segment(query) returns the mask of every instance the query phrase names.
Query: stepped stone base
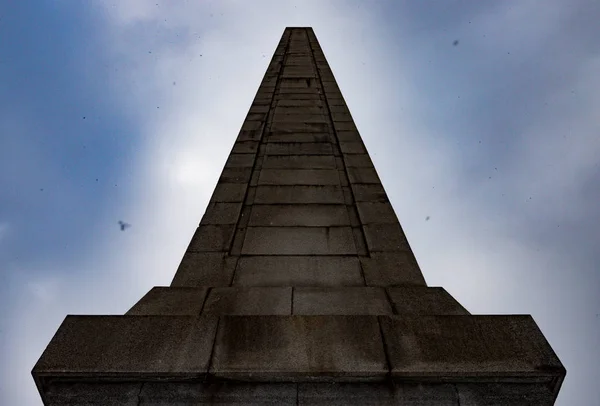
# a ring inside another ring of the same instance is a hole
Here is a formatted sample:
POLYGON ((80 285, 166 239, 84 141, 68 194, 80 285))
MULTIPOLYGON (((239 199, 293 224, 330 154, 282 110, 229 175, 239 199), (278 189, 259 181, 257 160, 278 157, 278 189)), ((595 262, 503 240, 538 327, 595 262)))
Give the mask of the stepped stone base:
MULTIPOLYGON (((81 404, 233 404, 284 404, 297 401, 303 404, 348 404, 356 402, 377 404, 420 405, 537 405, 552 404, 564 377, 565 370, 530 316, 427 315, 419 314, 389 315, 218 315, 218 311, 212 314, 184 315, 67 316, 33 370, 34 378, 46 405, 81 404)), ((148 305, 147 310, 157 309, 154 303, 142 300, 136 306, 148 305)))

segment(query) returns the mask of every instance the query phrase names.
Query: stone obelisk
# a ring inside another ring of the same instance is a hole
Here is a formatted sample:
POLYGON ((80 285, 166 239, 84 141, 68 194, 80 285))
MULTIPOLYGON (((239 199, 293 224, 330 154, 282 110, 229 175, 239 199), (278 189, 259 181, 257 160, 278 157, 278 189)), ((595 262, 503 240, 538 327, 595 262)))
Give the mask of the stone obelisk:
POLYGON ((312 29, 286 28, 230 154, 211 199, 169 287, 154 287, 123 316, 67 316, 32 371, 45 405, 84 405, 315 404, 455 405, 553 405, 566 371, 532 318, 527 315, 472 315, 441 287, 428 287, 312 29))

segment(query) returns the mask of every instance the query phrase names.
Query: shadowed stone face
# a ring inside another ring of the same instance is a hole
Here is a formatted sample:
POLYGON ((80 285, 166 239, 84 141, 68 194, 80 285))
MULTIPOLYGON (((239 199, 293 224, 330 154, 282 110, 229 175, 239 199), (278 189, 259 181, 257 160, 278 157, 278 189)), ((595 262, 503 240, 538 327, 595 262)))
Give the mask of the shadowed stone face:
POLYGON ((428 287, 315 35, 311 28, 286 28, 223 169, 211 199, 192 237, 170 286, 153 288, 123 316, 67 316, 34 368, 33 376, 46 404, 132 405, 237 404, 343 405, 356 404, 473 406, 494 405, 552 405, 565 375, 564 368, 530 316, 473 316, 442 288, 428 287))

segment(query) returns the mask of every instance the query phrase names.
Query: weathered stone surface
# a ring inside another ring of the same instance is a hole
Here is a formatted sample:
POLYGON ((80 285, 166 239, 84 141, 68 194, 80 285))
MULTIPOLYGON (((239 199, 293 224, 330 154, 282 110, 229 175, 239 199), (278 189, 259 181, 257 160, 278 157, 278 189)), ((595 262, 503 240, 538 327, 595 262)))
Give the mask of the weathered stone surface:
POLYGON ((332 139, 331 135, 327 133, 296 133, 298 134, 290 133, 271 133, 268 137, 268 143, 286 143, 290 142, 299 143, 330 143, 332 139))
POLYGON ((252 167, 254 164, 256 155, 253 153, 243 153, 239 154, 231 154, 230 155, 226 163, 226 167, 252 167))
POLYGON ((246 232, 246 236, 242 250, 242 255, 349 255, 356 254, 352 231, 351 227, 249 227, 246 232))
POLYGON ((138 406, 138 396, 142 387, 143 383, 89 383, 67 382, 56 382, 47 386, 44 396, 44 405, 49 406, 80 405, 91 406, 121 405, 124 406, 138 406))
POLYGON ((253 205, 249 226, 304 226, 309 227, 350 226, 346 205, 253 205))
POLYGON ((298 405, 326 405, 339 406, 358 405, 399 406, 460 406, 454 385, 450 384, 431 384, 427 385, 405 382, 393 386, 387 383, 351 383, 335 382, 337 383, 298 383, 298 405))
POLYGON ((54 377, 73 378, 93 377, 97 379, 114 376, 147 377, 175 374, 182 378, 189 377, 199 378, 206 374, 213 344, 217 322, 216 317, 166 316, 70 316, 66 317, 34 368, 32 373, 37 380, 54 377))
MULTIPOLYGON (((344 158, 346 164, 348 168, 373 168, 373 164, 371 160, 367 154, 347 154, 344 158)), ((367 176, 372 176, 372 174, 371 174, 367 176)), ((378 181, 373 183, 379 183, 378 181)))
POLYGON ((364 225, 363 228, 368 248, 370 252, 383 251, 404 251, 410 249, 408 243, 399 223, 394 224, 372 224, 364 225))
POLYGON ((403 315, 399 316, 378 316, 382 327, 393 378, 425 379, 432 376, 443 376, 447 378, 470 378, 474 380, 499 377, 518 379, 522 382, 550 382, 564 372, 563 367, 531 317, 518 315, 502 316, 430 316, 420 315, 414 316, 403 315))
POLYGON ((157 315, 196 316, 200 315, 207 291, 206 287, 153 287, 150 291, 127 312, 126 315, 157 315))
POLYGON ((323 169, 297 169, 293 170, 281 169, 262 169, 259 179, 259 185, 339 185, 340 181, 337 170, 323 169))
POLYGON ((348 175, 350 182, 356 184, 360 183, 367 184, 379 184, 381 183, 377 174, 374 168, 362 167, 348 167, 347 169, 348 175))
POLYGON ((252 168, 248 167, 225 167, 222 172, 219 183, 239 183, 246 184, 249 182, 252 171, 252 168))
POLYGON ((263 165, 263 169, 335 169, 336 167, 334 157, 330 155, 291 155, 287 156, 279 155, 272 155, 270 156, 266 156, 263 165))
POLYGON ((327 142, 309 143, 303 142, 299 143, 295 142, 278 143, 272 142, 267 143, 266 155, 282 155, 286 156, 293 155, 330 155, 333 153, 331 144, 327 142))
POLYGON ((380 223, 395 224, 399 222, 394 211, 390 203, 386 202, 357 202, 356 207, 362 224, 375 224, 380 223))
POLYGON ((233 285, 262 286, 363 286, 364 282, 358 257, 326 256, 320 257, 298 256, 252 256, 250 257, 241 257, 237 265, 233 285))
POLYGON ((226 382, 204 383, 158 382, 152 382, 144 385, 143 390, 139 392, 140 406, 207 405, 296 405, 297 389, 295 383, 248 383, 226 382))
POLYGON ((211 288, 202 314, 211 315, 291 315, 292 291, 292 287, 222 287, 218 288, 211 288))
POLYGON ((190 287, 213 286, 228 286, 231 282, 237 259, 236 257, 229 257, 225 252, 209 252, 197 253, 187 252, 184 256, 171 284, 172 287, 190 287))
POLYGON ((517 406, 549 406, 554 405, 554 395, 548 387, 540 384, 492 383, 482 383, 478 384, 468 383, 460 383, 455 385, 460 401, 460 406, 502 406, 506 405, 517 406))
POLYGON ((206 211, 201 220, 201 225, 215 225, 236 224, 240 215, 242 204, 241 202, 237 203, 213 202, 208 204, 208 206, 206 211))
POLYGON ((296 99, 298 100, 290 99, 281 99, 277 100, 275 106, 278 107, 303 107, 301 108, 310 107, 317 107, 319 106, 324 107, 324 101, 319 98, 314 99, 312 96, 310 100, 302 99, 296 99))
POLYGON ((291 133, 298 132, 307 132, 311 133, 326 132, 332 131, 329 123, 323 122, 313 122, 309 123, 301 122, 273 122, 270 127, 271 131, 276 132, 287 132, 291 133))
POLYGON ((392 314, 392 309, 383 288, 365 287, 294 287, 293 304, 293 314, 302 315, 381 315, 392 314))
POLYGON ((360 259, 367 286, 395 286, 410 285, 425 286, 426 284, 417 262, 411 251, 398 251, 394 252, 374 252, 370 253, 370 257, 361 257, 360 259))
POLYGON ((219 182, 216 187, 210 202, 243 202, 246 191, 247 185, 240 183, 231 183, 219 182))
POLYGON ((390 202, 381 184, 352 184, 351 187, 355 198, 357 202, 390 202))
POLYGON ((399 287, 390 287, 386 289, 393 304, 396 314, 431 315, 469 315, 468 311, 447 292, 444 288, 438 287, 414 286, 403 286, 399 287))
POLYGON ((350 131, 338 131, 337 133, 336 131, 337 139, 341 142, 360 142, 361 140, 360 136, 358 132, 350 131))
POLYGON ((355 142, 340 141, 341 152, 345 154, 365 154, 366 152, 365 148, 362 142, 361 141, 355 142))
POLYGON ((286 186, 265 186, 257 187, 255 202, 257 204, 273 204, 271 203, 283 204, 344 204, 344 199, 341 187, 332 185, 318 185, 304 186, 300 185, 286 186))
POLYGON ((200 225, 197 229, 191 240, 187 252, 203 252, 228 251, 232 241, 235 229, 235 225, 200 225))
POLYGON ((304 107, 277 105, 274 111, 276 115, 282 114, 283 115, 296 115, 300 114, 307 115, 323 115, 327 113, 327 110, 321 105, 316 106, 312 105, 304 107))
POLYGON ((239 141, 234 144, 232 151, 232 153, 237 154, 253 154, 257 152, 259 143, 258 141, 239 141))
POLYGON ((329 118, 321 112, 316 114, 303 114, 299 112, 293 113, 284 114, 277 111, 273 114, 272 123, 329 123, 329 118))
POLYGON ((210 373, 217 377, 231 379, 282 381, 302 380, 303 376, 310 374, 312 380, 351 379, 357 381, 383 380, 388 371, 378 324, 375 316, 223 316, 220 321, 210 373))

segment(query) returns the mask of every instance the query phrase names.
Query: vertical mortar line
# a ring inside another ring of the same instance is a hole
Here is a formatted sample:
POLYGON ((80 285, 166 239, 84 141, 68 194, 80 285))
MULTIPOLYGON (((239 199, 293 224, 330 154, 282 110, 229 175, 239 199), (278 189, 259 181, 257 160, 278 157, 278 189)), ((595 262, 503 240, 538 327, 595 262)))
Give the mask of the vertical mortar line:
POLYGON ((381 322, 381 317, 384 317, 382 316, 376 316, 381 338, 384 351, 385 359, 386 357, 386 363, 388 371, 386 375, 386 380, 387 380, 393 384, 392 373, 392 368, 390 359, 388 346, 386 341, 381 322))
POLYGON ((210 372, 213 362, 214 354, 219 330, 221 318, 224 316, 218 316, 217 319, 217 323, 214 336, 209 359, 209 363, 207 367, 206 374, 206 378, 205 376, 204 382, 208 381, 211 379, 210 372))
POLYGON ((210 295, 213 288, 214 287, 208 287, 203 301, 199 315, 202 315, 203 311, 204 311, 205 305, 208 299, 209 295, 210 295))
POLYGON ((381 288, 383 288, 387 299, 392 309, 394 315, 395 315, 399 314, 397 310, 397 308, 395 304, 392 300, 389 294, 388 290, 388 286, 384 286, 381 288))
MULTIPOLYGON (((251 175, 242 202, 242 211, 250 190, 253 174, 256 169, 256 165, 259 158, 260 148, 265 142, 265 135, 267 128, 267 126, 273 113, 273 105, 275 97, 281 78, 283 69, 287 55, 287 51, 289 47, 291 36, 291 30, 288 31, 288 36, 277 78, 275 88, 272 93, 271 102, 269 106, 269 110, 265 118, 265 123, 262 129, 260 138, 254 161, 251 172, 251 175)), ((241 219, 241 211, 235 226, 234 235, 230 243, 228 253, 230 256, 241 219)), ((238 255, 236 259, 229 287, 232 286, 237 268, 238 263, 241 255, 238 255)), ((274 59, 278 57, 276 50, 267 69, 268 70, 274 59)), ((264 78, 259 87, 257 93, 262 89, 264 78)), ((248 215, 251 216, 252 210, 252 206, 248 215)), ((246 227, 243 232, 245 239, 246 227)), ((251 109, 254 104, 254 100, 250 107, 251 109)))
POLYGON ((295 314, 294 313, 294 295, 295 287, 293 286, 290 288, 292 289, 291 294, 291 315, 295 314))
MULTIPOLYGON (((324 87, 322 78, 315 57, 315 52, 309 38, 309 49, 310 47, 313 64, 317 77, 318 82, 323 92, 322 96, 331 126, 331 134, 338 148, 344 167, 344 175, 346 176, 348 183, 348 188, 352 197, 353 205, 360 223, 363 242, 368 257, 370 257, 370 252, 364 233, 363 225, 356 206, 356 199, 348 175, 348 169, 345 156, 342 152, 341 147, 333 119, 326 92, 324 87)), ((365 286, 367 286, 366 279, 360 256, 358 253, 358 246, 356 255, 358 259, 362 279, 365 286)), ((307 34, 307 37, 309 37, 308 32, 313 30, 310 28, 306 30, 307 34)), ((319 43, 313 31, 313 36, 316 42, 319 43)), ((328 62, 324 62, 330 70, 328 62)), ((343 98, 340 89, 339 95, 343 98)), ((350 213, 348 213, 349 217, 350 219, 350 213)), ((353 233, 353 239, 354 237, 354 230, 353 233)), ((348 212, 348 207, 346 207, 348 212)))

